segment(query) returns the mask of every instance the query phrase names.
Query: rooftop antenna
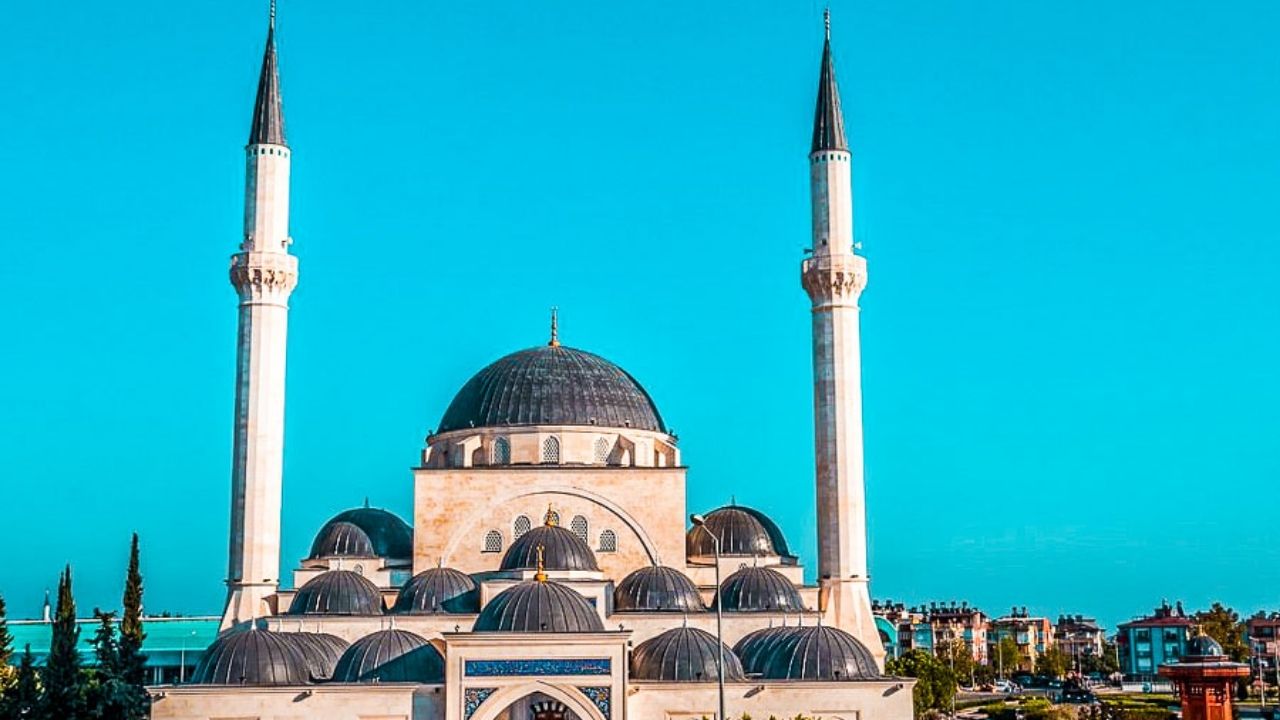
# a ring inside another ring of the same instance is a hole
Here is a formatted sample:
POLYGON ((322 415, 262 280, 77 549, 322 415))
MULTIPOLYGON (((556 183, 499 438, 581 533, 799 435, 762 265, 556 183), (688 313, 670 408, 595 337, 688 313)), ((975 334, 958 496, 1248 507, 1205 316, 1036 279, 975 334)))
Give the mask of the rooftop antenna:
POLYGON ((551 332, 549 346, 554 347, 560 347, 560 342, 558 336, 558 306, 551 306, 551 332))

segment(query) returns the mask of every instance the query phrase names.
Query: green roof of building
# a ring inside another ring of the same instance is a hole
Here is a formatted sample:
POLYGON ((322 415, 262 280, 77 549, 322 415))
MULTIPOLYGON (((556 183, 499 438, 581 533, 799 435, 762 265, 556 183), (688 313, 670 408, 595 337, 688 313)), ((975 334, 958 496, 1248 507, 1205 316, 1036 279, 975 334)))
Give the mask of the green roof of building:
MULTIPOLYGON (((196 657, 212 644, 218 633, 220 619, 216 617, 193 617, 165 618, 158 617, 143 619, 143 629, 146 635, 142 650, 147 656, 148 665, 176 665, 184 654, 196 657)), ((42 621, 10 620, 7 626, 12 635, 15 654, 19 655, 28 644, 38 663, 42 662, 49 649, 53 624, 42 621)), ((94 619, 82 619, 77 621, 80 631, 78 648, 86 661, 92 661, 94 652, 91 642, 99 623, 94 619)))

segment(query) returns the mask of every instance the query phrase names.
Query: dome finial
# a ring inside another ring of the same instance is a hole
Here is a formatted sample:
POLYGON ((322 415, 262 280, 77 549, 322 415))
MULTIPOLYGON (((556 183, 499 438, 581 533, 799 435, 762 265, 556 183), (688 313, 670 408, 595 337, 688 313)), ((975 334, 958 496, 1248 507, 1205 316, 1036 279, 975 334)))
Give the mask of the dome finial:
POLYGON ((829 41, 830 39, 831 24, 830 7, 828 6, 824 8, 823 18, 824 16, 824 23, 825 39, 829 41))
POLYGON ((545 572, 544 561, 544 546, 540 544, 536 549, 536 570, 534 578, 537 582, 544 583, 546 582, 548 578, 545 572))
POLYGON ((367 509, 370 508, 370 504, 368 496, 365 496, 364 501, 363 507, 367 509))
POLYGON ((544 516, 544 525, 548 527, 553 527, 557 526, 557 515, 550 503, 544 516))
POLYGON ((560 343, 558 337, 558 306, 551 306, 551 325, 549 346, 554 347, 559 347, 560 343))
POLYGON ((276 0, 271 0, 270 4, 269 13, 269 25, 270 29, 274 30, 276 17, 276 0))

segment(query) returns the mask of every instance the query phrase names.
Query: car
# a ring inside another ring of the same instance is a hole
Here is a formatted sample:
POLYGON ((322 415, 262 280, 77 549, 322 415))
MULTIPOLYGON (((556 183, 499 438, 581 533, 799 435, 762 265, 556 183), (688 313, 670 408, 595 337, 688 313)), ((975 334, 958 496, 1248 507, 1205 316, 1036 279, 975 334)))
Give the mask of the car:
POLYGON ((1016 695, 1022 693, 1022 687, 1014 682, 1006 680, 997 680, 994 686, 995 692, 1010 695, 1016 695))
POLYGON ((1064 690, 1061 696, 1061 702, 1073 704, 1093 704, 1097 702, 1097 698, 1095 694, 1087 689, 1077 688, 1069 688, 1064 690))

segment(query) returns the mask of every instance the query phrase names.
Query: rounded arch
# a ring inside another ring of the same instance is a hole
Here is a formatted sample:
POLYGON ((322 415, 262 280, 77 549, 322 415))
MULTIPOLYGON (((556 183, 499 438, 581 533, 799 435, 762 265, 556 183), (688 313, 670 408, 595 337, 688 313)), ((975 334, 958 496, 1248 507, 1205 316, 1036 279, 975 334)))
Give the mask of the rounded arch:
POLYGON ((504 710, 520 699, 536 693, 542 693, 563 703, 583 720, 607 720, 598 708, 592 703, 577 688, 553 685, 543 682, 532 682, 524 684, 502 688, 486 699, 472 715, 470 720, 496 720, 504 710))
POLYGON ((639 522, 616 503, 598 494, 579 488, 567 486, 551 486, 543 488, 518 489, 494 498, 489 508, 478 509, 469 514, 465 522, 460 525, 443 550, 441 562, 448 567, 460 545, 473 535, 475 528, 480 525, 492 507, 524 498, 545 494, 557 494, 570 496, 591 502, 610 512, 638 539, 651 564, 659 565, 663 563, 653 540, 639 522))

